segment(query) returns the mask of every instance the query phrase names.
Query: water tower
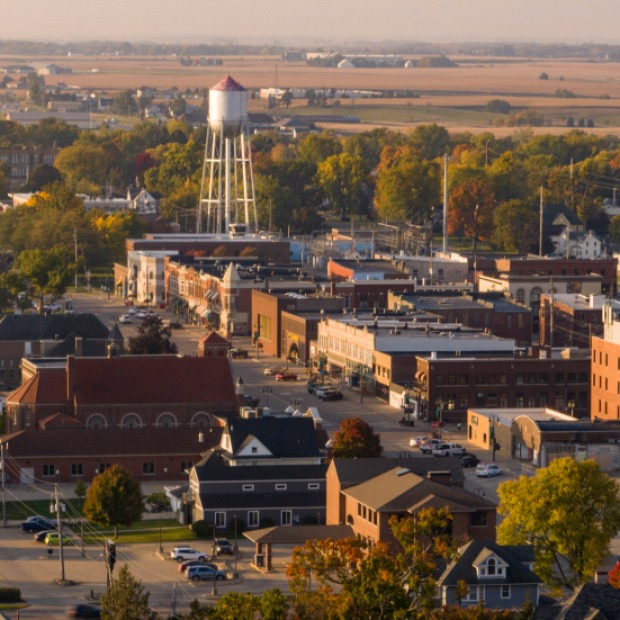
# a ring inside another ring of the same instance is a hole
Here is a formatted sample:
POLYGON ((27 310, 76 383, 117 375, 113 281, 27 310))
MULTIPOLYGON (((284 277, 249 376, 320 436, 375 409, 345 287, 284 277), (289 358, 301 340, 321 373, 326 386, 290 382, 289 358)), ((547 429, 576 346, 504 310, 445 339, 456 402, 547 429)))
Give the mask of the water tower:
POLYGON ((247 90, 232 78, 228 76, 209 90, 209 109, 203 171, 197 216, 196 231, 229 234, 242 234, 250 225, 251 216, 257 229, 257 220, 248 126, 247 97, 247 90))

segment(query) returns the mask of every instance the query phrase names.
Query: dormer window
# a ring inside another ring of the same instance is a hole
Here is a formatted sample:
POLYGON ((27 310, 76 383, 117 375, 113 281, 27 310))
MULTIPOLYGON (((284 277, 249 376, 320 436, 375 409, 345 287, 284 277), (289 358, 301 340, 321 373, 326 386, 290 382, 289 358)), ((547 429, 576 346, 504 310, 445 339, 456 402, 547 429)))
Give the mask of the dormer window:
POLYGON ((497 578, 506 576, 507 565, 496 557, 491 556, 487 560, 476 567, 479 577, 484 577, 497 578))

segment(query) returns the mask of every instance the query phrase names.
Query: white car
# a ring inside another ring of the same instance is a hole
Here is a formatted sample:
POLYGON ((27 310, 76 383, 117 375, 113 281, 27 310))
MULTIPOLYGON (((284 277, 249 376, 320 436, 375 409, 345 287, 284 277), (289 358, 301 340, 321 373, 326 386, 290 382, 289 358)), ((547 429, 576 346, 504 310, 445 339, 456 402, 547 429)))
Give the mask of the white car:
POLYGON ((497 465, 492 463, 481 463, 476 466, 476 476, 483 477, 489 477, 501 475, 503 472, 501 468, 497 465))
POLYGON ((134 315, 137 313, 137 309, 133 306, 131 306, 130 308, 129 306, 128 313, 130 315, 134 315))
POLYGON ((419 437, 411 438, 409 442, 410 447, 420 447, 425 440, 429 439, 425 436, 417 436, 419 437))
POLYGON ((434 438, 420 444, 419 447, 422 453, 429 454, 438 446, 444 443, 441 439, 434 438))
POLYGON ((464 447, 458 444, 452 443, 443 443, 432 450, 433 456, 442 456, 446 457, 451 456, 462 456, 466 451, 464 447))
POLYGON ((188 560, 197 560, 202 562, 206 562, 209 557, 207 553, 198 550, 192 547, 186 546, 176 547, 170 552, 171 559, 181 562, 188 560))
POLYGON ((130 315, 121 315, 118 320, 119 323, 123 324, 127 324, 131 323, 131 319, 130 315))

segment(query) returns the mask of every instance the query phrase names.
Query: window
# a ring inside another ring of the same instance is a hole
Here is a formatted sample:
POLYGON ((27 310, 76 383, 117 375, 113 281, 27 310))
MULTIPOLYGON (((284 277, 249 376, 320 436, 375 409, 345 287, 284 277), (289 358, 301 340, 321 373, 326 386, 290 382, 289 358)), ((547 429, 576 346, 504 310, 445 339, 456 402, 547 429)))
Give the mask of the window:
POLYGON ((51 477, 55 476, 55 465, 53 464, 44 464, 43 467, 43 477, 51 477))
POLYGON ((111 467, 111 463, 102 463, 104 464, 100 464, 98 469, 98 473, 103 473, 103 472, 111 467))
POLYGON ((511 587, 510 585, 502 584, 501 589, 501 598, 504 599, 509 599, 511 596, 511 587))
POLYGON ((226 513, 224 512, 215 512, 215 527, 218 528, 225 528, 226 526, 226 513))
POLYGON ((320 487, 319 483, 308 483, 308 490, 318 490, 320 487))
POLYGON ((523 304, 525 301, 525 294, 524 289, 518 289, 515 295, 517 303, 519 303, 523 304))
POLYGON ((181 462, 180 469, 180 473, 184 474, 186 470, 190 470, 194 464, 190 461, 186 462, 181 462))
POLYGON ((287 484, 280 483, 275 485, 275 489, 278 491, 282 491, 287 489, 287 484))
POLYGON ((464 600, 468 602, 476 602, 479 600, 484 601, 484 586, 469 586, 469 589, 467 595, 464 600))
POLYGON ((259 526, 259 511, 249 511, 247 514, 247 519, 248 527, 255 528, 259 526))
POLYGON ((82 476, 83 474, 83 464, 79 463, 81 464, 72 464, 71 467, 71 475, 74 476, 82 476))
POLYGON ((155 473, 155 466, 154 462, 147 462, 143 463, 143 474, 146 475, 154 475, 155 473))
POLYGON ((282 510, 281 513, 281 525, 284 526, 291 526, 292 524, 292 511, 290 510, 282 510))
POLYGON ((242 490, 247 492, 255 490, 254 489, 254 485, 252 484, 243 484, 242 486, 242 490))
POLYGON ((555 383, 558 384, 564 383, 564 373, 560 372, 559 372, 557 373, 556 374, 555 383))
POLYGON ((487 562, 487 575, 492 576, 496 575, 496 561, 494 558, 490 558, 487 562))
POLYGON ((487 513, 482 511, 477 511, 471 514, 471 526, 487 526, 487 513))
POLYGON ((517 374, 516 377, 516 383, 517 385, 521 385, 524 384, 524 375, 522 374, 517 374))

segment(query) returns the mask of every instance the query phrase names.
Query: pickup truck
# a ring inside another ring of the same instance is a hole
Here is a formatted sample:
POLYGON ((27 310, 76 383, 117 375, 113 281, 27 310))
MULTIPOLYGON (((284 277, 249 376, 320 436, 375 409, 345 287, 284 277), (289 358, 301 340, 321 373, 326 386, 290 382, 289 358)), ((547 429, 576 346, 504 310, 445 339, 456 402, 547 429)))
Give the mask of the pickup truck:
POLYGON ((462 455, 466 452, 465 448, 459 444, 453 443, 443 443, 433 449, 432 452, 433 456, 445 456, 443 457, 462 455))
POLYGON ((429 454, 436 448, 444 443, 441 439, 432 438, 423 443, 419 444, 419 448, 422 453, 429 454))

